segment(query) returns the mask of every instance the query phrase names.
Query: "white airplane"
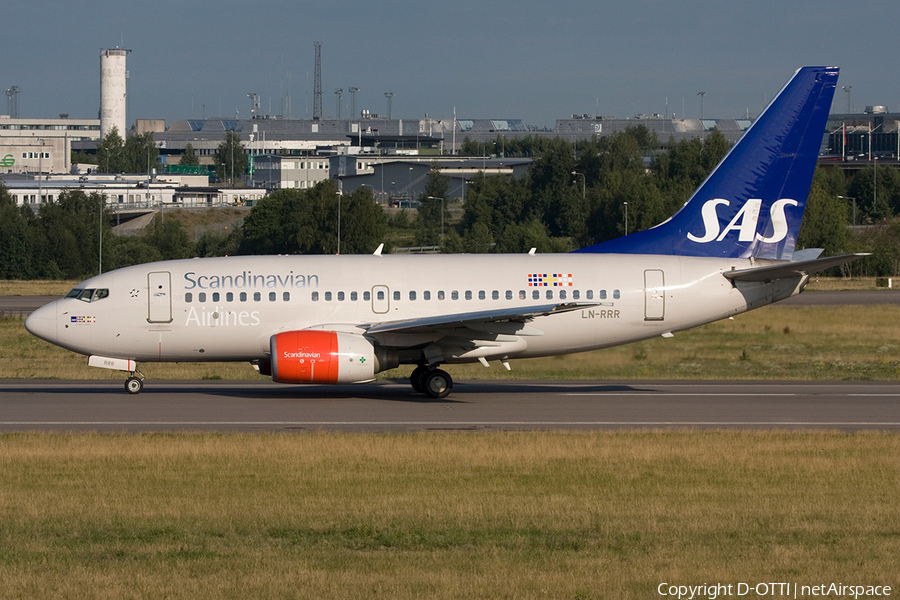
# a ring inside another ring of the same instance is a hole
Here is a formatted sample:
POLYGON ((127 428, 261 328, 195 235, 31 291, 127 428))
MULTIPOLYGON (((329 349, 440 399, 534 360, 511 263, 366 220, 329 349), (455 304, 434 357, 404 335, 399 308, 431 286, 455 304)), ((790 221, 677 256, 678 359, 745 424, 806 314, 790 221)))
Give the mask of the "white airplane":
POLYGON ((410 379, 414 389, 436 399, 450 393, 453 379, 438 365, 496 360, 509 369, 508 359, 557 355, 615 346, 676 332, 736 315, 801 293, 813 272, 853 260, 860 254, 818 259, 819 250, 793 252, 838 77, 837 67, 806 67, 798 70, 759 118, 678 213, 655 228, 566 254, 394 256, 381 254, 332 256, 242 256, 166 261, 123 268, 91 278, 76 286, 68 295, 33 312, 24 323, 29 332, 59 346, 89 356, 88 365, 131 372, 124 386, 129 393, 139 393, 144 383, 136 362, 250 361, 263 373, 282 383, 366 383, 377 373, 404 364, 418 364, 410 379))

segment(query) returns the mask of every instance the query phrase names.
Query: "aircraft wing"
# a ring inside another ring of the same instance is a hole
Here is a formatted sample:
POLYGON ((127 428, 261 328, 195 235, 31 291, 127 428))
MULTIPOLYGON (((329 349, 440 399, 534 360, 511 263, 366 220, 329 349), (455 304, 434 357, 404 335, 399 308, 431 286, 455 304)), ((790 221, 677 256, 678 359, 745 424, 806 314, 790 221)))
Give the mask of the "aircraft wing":
POLYGON ((500 323, 511 322, 523 324, 537 317, 555 315, 600 305, 599 303, 556 303, 524 307, 470 312, 381 322, 363 326, 368 334, 395 333, 420 333, 459 327, 469 327, 474 326, 482 328, 492 323, 500 323))
POLYGON ((724 272, 724 276, 732 281, 765 282, 779 279, 799 277, 856 260, 869 255, 865 253, 857 253, 810 260, 794 261, 747 269, 724 272))

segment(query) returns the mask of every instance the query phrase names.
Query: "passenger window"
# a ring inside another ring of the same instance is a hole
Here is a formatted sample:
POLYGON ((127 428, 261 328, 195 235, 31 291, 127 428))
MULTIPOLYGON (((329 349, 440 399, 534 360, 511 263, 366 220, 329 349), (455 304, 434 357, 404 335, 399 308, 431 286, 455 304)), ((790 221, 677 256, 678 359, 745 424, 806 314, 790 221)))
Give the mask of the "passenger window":
POLYGON ((261 293, 259 292, 254 292, 253 299, 257 302, 261 301, 261 293))
POLYGON ((332 299, 332 292, 328 291, 329 292, 325 292, 324 296, 324 300, 327 301, 331 301, 332 299))
POLYGON ((234 298, 233 293, 231 292, 227 292, 226 295, 226 301, 228 302, 232 302, 234 298))
POLYGON ((468 300, 472 300, 472 292, 468 290, 465 293, 465 299, 468 300))
POLYGON ((445 293, 443 290, 439 290, 437 294, 437 299, 440 300, 444 300, 445 298, 445 293))
POLYGON ((586 297, 588 300, 592 300, 593 298, 593 290, 587 290, 586 293, 586 297))
POLYGON ((385 299, 385 295, 383 291, 378 291, 377 294, 377 298, 379 301, 383 301, 385 299))
POLYGON ((578 300, 580 297, 580 293, 578 290, 574 290, 573 293, 573 298, 574 300, 578 300))
POLYGON ((206 293, 202 292, 198 293, 198 301, 202 303, 205 302, 206 302, 206 293))
POLYGON ((246 302, 248 298, 247 293, 245 292, 241 292, 240 295, 240 301, 242 302, 246 302))
POLYGON ((212 301, 214 302, 218 302, 220 299, 220 295, 218 292, 214 292, 212 295, 212 301))
POLYGON ((559 296, 560 299, 562 300, 566 299, 567 295, 565 290, 561 290, 559 296))
POLYGON ((620 290, 617 289, 613 291, 613 298, 616 299, 620 299, 620 290))
POLYGON ((520 300, 525 300, 527 296, 525 290, 520 290, 518 296, 520 300))
POLYGON ((416 292, 414 291, 410 291, 409 294, 409 300, 414 301, 416 300, 416 292))
POLYGON ((484 300, 486 296, 485 293, 486 292, 482 290, 478 292, 478 296, 479 300, 484 300))
POLYGON ((342 290, 337 293, 337 297, 338 301, 344 301, 345 299, 345 294, 342 290))
POLYGON ((553 299, 553 291, 549 289, 546 292, 546 299, 551 300, 549 299, 553 299))
POLYGON ((607 298, 607 294, 606 290, 600 290, 599 294, 599 298, 602 300, 604 300, 607 298))
POLYGON ((311 297, 312 301, 317 302, 319 299, 319 293, 314 291, 313 293, 312 291, 311 297))
POLYGON ((369 291, 365 291, 363 294, 363 300, 366 301, 370 301, 371 297, 371 295, 369 291))
POLYGON ((185 295, 185 302, 187 303, 191 303, 192 301, 192 293, 190 292, 186 292, 185 295))
POLYGON ((498 300, 499 298, 499 291, 495 290, 493 291, 492 292, 492 299, 494 300, 498 300))
POLYGON ((276 301, 277 297, 276 291, 275 293, 274 291, 269 293, 269 301, 272 302, 276 301))
POLYGON ((354 291, 350 293, 350 300, 353 301, 357 301, 358 299, 358 293, 354 291))
POLYGON ((423 294, 423 300, 429 300, 431 299, 431 295, 430 291, 424 291, 423 294))
POLYGON ((513 298, 513 294, 511 290, 507 290, 506 293, 506 300, 512 300, 513 298))
POLYGON ((285 291, 284 293, 283 291, 283 301, 287 302, 290 301, 290 292, 285 291))
POLYGON ((459 299, 459 292, 455 290, 451 292, 451 299, 455 301, 459 299))
POLYGON ((534 300, 538 300, 540 298, 540 294, 539 290, 534 290, 532 293, 532 297, 534 300))
POLYGON ((401 297, 401 295, 399 291, 395 291, 393 294, 393 298, 395 301, 399 301, 401 297))

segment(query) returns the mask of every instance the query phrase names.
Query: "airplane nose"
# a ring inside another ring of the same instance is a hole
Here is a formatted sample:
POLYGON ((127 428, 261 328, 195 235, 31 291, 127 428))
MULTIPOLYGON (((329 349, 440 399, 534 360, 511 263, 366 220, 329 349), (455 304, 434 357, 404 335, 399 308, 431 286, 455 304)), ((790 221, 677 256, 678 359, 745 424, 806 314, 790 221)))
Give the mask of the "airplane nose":
POLYGON ((25 320, 25 328, 32 334, 42 339, 52 343, 56 343, 58 339, 57 325, 58 321, 57 314, 57 303, 54 301, 32 312, 25 320))

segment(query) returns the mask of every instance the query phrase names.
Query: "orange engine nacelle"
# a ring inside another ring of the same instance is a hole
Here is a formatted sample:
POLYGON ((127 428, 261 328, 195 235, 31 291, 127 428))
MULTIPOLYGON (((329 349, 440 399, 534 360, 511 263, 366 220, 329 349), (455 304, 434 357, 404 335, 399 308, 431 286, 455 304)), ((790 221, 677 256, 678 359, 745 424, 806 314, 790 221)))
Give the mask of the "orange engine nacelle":
POLYGON ((320 330, 285 331, 272 336, 270 340, 271 362, 271 372, 273 380, 280 383, 361 383, 374 379, 374 373, 380 370, 373 345, 361 335, 320 330))

